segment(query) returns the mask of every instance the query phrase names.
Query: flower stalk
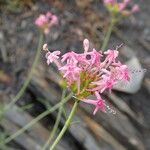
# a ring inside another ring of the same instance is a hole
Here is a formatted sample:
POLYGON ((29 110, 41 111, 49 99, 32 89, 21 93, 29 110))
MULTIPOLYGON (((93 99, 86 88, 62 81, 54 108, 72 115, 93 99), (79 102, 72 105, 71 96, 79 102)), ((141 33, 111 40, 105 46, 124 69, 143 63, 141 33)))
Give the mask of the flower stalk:
POLYGON ((110 25, 107 32, 102 45, 101 50, 103 51, 105 50, 107 46, 112 32, 114 25, 124 17, 127 17, 134 13, 138 12, 140 9, 138 5, 136 4, 135 4, 130 8, 132 9, 128 9, 128 6, 131 0, 123 0, 119 2, 115 0, 103 0, 105 6, 108 11, 109 11, 110 15, 110 25))
POLYGON ((108 43, 110 39, 111 34, 113 30, 114 25, 115 27, 115 21, 116 23, 115 18, 112 18, 107 32, 102 45, 101 50, 102 51, 104 51, 107 47, 108 43))
POLYGON ((54 150, 54 149, 58 143, 61 139, 64 134, 69 126, 74 115, 76 110, 79 103, 79 100, 76 99, 70 114, 67 120, 66 121, 64 126, 56 139, 52 145, 49 150, 54 150))
MULTIPOLYGON (((53 139, 55 135, 59 125, 63 111, 63 105, 61 105, 61 107, 59 109, 55 124, 54 125, 54 126, 48 140, 47 141, 41 150, 45 150, 51 142, 53 139)), ((65 98, 66 91, 67 90, 63 89, 61 101, 63 101, 64 97, 65 98)))

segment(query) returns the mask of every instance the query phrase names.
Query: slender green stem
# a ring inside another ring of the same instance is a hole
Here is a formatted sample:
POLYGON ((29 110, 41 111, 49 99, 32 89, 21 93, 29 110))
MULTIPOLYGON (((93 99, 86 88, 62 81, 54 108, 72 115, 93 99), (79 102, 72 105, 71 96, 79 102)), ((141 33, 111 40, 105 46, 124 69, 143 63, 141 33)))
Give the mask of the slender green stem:
POLYGON ((66 103, 73 95, 71 92, 65 99, 64 97, 64 100, 58 103, 54 106, 48 110, 42 113, 26 125, 15 133, 7 138, 5 140, 2 144, 1 142, 0 145, 2 145, 6 144, 15 138, 20 135, 35 124, 37 122, 43 118, 57 109, 62 105, 66 103))
MULTIPOLYGON (((49 138, 41 150, 45 150, 51 142, 54 137, 59 125, 61 118, 63 109, 63 105, 61 105, 61 107, 59 109, 58 116, 57 114, 56 122, 55 123, 52 131, 49 138)), ((61 100, 62 102, 65 96, 66 91, 64 88, 63 91, 61 100)))
POLYGON ((71 122, 72 118, 73 117, 77 107, 79 103, 79 100, 76 100, 70 114, 66 122, 65 123, 65 124, 58 136, 52 145, 49 150, 54 150, 54 149, 58 143, 61 139, 65 132, 69 126, 71 122))
POLYGON ((65 117, 65 120, 67 120, 67 114, 65 108, 65 106, 63 106, 62 109, 63 116, 65 117))
POLYGON ((41 50, 41 49, 43 42, 43 35, 41 32, 40 36, 37 50, 35 58, 30 71, 27 77, 27 78, 24 83, 22 87, 12 101, 5 107, 3 111, 0 115, 4 114, 7 110, 10 110, 8 109, 12 106, 20 99, 27 87, 30 82, 31 79, 35 68, 38 62, 41 50))
POLYGON ((115 21, 112 17, 110 24, 110 25, 107 32, 102 45, 101 50, 102 51, 104 51, 106 48, 108 44, 112 31, 115 24, 115 21))

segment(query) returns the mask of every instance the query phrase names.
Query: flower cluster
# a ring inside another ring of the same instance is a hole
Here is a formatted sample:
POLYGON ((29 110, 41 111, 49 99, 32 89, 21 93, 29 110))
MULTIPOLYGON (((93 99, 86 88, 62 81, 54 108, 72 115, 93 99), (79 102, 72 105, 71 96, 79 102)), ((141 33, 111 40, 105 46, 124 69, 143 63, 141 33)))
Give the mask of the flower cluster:
POLYGON ((116 15, 120 14, 124 16, 128 16, 131 15, 131 14, 136 12, 139 11, 139 6, 136 4, 134 4, 130 10, 128 9, 127 8, 129 4, 129 2, 132 0, 122 0, 122 2, 117 2, 117 0, 103 0, 106 7, 113 15, 116 15))
POLYGON ((46 55, 47 63, 48 65, 53 62, 55 63, 58 68, 58 69, 63 77, 66 84, 72 91, 77 98, 84 102, 91 104, 95 106, 94 114, 100 109, 105 112, 108 107, 109 110, 109 106, 106 105, 105 101, 101 96, 102 93, 107 90, 111 91, 113 87, 118 81, 123 80, 127 81, 129 80, 128 69, 126 65, 121 64, 121 62, 117 60, 118 55, 119 53, 117 49, 115 50, 108 50, 103 53, 94 49, 93 48, 90 52, 89 49, 89 41, 86 39, 83 41, 84 53, 78 54, 72 51, 65 53, 60 59, 60 51, 58 51, 50 52, 47 47, 47 44, 44 44, 43 49, 47 51, 46 55), (87 97, 91 95, 95 95, 96 96, 96 100, 88 99, 90 98, 87 97))
POLYGON ((42 14, 35 20, 35 24, 41 29, 42 29, 42 31, 46 34, 48 34, 50 30, 51 27, 58 24, 58 20, 57 16, 51 13, 52 12, 47 12, 46 14, 42 14))

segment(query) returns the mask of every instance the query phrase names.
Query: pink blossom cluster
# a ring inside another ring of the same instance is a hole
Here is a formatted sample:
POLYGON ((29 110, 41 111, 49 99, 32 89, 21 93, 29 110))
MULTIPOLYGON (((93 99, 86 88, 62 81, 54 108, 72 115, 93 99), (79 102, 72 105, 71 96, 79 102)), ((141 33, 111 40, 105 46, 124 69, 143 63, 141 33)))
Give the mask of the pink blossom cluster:
POLYGON ((48 65, 53 62, 55 63, 64 79, 67 86, 70 88, 77 98, 86 103, 87 103, 91 104, 95 106, 95 109, 93 113, 94 115, 100 109, 104 112, 106 112, 106 109, 110 107, 106 105, 105 101, 101 96, 102 93, 107 90, 111 91, 113 87, 118 81, 122 80, 129 81, 129 75, 127 66, 123 64, 119 61, 117 59, 119 53, 117 49, 115 50, 110 50, 110 49, 104 52, 103 53, 94 49, 93 48, 90 52, 89 49, 89 42, 86 38, 83 42, 84 52, 79 54, 72 51, 70 52, 65 53, 62 57, 59 56, 61 52, 59 51, 50 52, 47 47, 47 43, 43 45, 43 50, 47 51, 46 55, 47 63, 48 65), (93 94, 96 98, 96 100, 89 99, 88 96, 89 96, 93 94))
POLYGON ((45 14, 40 14, 38 18, 35 20, 35 24, 41 29, 43 30, 45 34, 48 34, 50 30, 51 27, 58 24, 58 20, 57 16, 51 13, 52 12, 48 12, 45 14))
POLYGON ((130 11, 127 9, 128 5, 131 0, 122 0, 122 2, 117 2, 117 0, 103 0, 104 2, 104 3, 109 10, 116 13, 116 12, 119 13, 123 14, 124 15, 129 15, 133 13, 138 12, 140 10, 138 5, 136 4, 133 5, 130 11))

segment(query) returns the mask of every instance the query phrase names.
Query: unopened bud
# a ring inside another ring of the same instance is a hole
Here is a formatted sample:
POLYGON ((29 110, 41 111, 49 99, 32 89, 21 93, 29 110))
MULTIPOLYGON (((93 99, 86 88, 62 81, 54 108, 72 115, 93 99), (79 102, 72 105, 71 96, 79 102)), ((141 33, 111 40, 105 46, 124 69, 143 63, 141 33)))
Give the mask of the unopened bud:
POLYGON ((84 51, 85 49, 84 53, 88 52, 89 46, 89 40, 88 39, 84 39, 83 43, 84 51))
POLYGON ((44 44, 43 46, 43 50, 46 51, 48 51, 48 47, 47 44, 44 44))
POLYGON ((132 8, 131 12, 134 13, 140 11, 140 9, 138 5, 136 3, 132 8))

